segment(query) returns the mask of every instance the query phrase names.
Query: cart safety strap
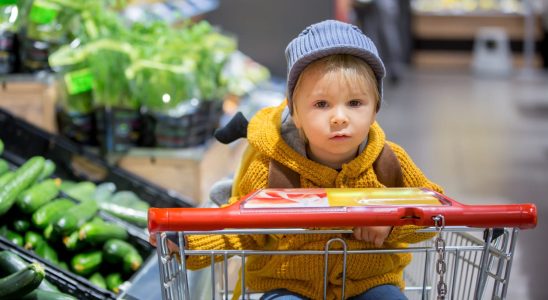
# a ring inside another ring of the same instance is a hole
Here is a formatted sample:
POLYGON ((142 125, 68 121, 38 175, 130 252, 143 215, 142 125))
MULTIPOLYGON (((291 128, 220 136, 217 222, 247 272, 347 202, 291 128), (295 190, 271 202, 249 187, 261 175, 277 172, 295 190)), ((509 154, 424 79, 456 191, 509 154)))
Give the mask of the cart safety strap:
MULTIPOLYGON (((387 187, 403 187, 403 176, 400 163, 394 152, 386 142, 381 152, 373 164, 373 167, 378 180, 387 187)), ((269 167, 268 184, 268 188, 300 188, 300 175, 290 168, 275 160, 271 159, 269 167)))
POLYGON ((373 164, 373 167, 378 180, 387 187, 403 187, 403 175, 400 163, 396 155, 389 145, 386 142, 384 146, 378 157, 373 164))
POLYGON ((268 179, 268 188, 299 188, 301 184, 300 183, 300 175, 296 172, 288 167, 273 159, 270 160, 268 179))

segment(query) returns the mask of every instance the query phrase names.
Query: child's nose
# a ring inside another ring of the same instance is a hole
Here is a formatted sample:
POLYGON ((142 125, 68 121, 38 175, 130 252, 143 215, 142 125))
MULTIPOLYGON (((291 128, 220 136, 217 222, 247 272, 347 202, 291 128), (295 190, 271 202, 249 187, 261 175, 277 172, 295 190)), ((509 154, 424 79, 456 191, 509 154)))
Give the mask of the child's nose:
POLYGON ((335 109, 334 113, 331 119, 331 124, 334 125, 345 125, 348 123, 348 119, 346 115, 342 109, 335 109))

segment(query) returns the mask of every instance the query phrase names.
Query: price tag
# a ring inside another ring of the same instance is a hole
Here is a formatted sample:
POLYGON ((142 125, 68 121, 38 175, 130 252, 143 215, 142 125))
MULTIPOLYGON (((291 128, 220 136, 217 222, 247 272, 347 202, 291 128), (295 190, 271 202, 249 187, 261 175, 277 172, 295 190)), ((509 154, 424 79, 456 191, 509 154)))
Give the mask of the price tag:
POLYGON ((29 15, 30 20, 38 24, 47 24, 52 23, 56 19, 59 12, 61 8, 57 4, 49 2, 43 1, 35 1, 32 5, 29 15))
POLYGON ((17 0, 0 0, 0 6, 11 5, 13 5, 17 4, 17 0))
POLYGON ((92 75, 89 69, 80 70, 68 73, 64 77, 67 88, 69 95, 73 95, 89 91, 92 89, 94 80, 92 75))

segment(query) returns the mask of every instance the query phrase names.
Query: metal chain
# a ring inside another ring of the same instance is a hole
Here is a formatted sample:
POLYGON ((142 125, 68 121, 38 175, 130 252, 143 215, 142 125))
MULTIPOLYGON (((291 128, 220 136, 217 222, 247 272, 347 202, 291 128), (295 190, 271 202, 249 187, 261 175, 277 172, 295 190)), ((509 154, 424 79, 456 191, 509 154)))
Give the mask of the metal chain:
POLYGON ((448 290, 446 282, 444 280, 445 274, 447 270, 446 259, 445 255, 446 253, 445 246, 446 248, 446 243, 442 236, 442 232, 445 226, 445 220, 443 215, 438 215, 433 218, 436 230, 438 234, 435 240, 434 244, 437 254, 436 271, 439 277, 439 280, 437 286, 438 300, 444 300, 448 290))

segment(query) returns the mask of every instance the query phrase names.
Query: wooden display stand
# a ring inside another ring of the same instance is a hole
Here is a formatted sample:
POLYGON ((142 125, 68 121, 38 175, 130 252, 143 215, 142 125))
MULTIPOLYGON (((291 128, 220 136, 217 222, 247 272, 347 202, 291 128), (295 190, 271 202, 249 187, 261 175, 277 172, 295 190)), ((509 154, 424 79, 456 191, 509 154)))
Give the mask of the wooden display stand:
POLYGON ((51 133, 56 133, 55 112, 54 106, 55 104, 55 89, 53 84, 38 81, 33 78, 18 78, 6 77, 0 79, 0 107, 21 118, 51 133))
POLYGON ((227 145, 222 144, 213 139, 202 146, 175 150, 153 148, 147 149, 134 149, 120 158, 117 162, 119 166, 169 190, 176 192, 195 201, 194 205, 199 206, 209 198, 209 188, 217 181, 233 174, 247 143, 243 140, 227 145))
MULTIPOLYGON (((511 42, 523 43, 525 32, 525 17, 519 14, 489 13, 473 13, 463 14, 414 12, 412 24, 412 33, 415 40, 433 42, 440 44, 444 42, 460 42, 469 43, 473 42, 478 31, 482 27, 496 27, 504 29, 508 36, 511 42)), ((415 49, 412 58, 413 64, 418 67, 435 68, 454 68, 461 69, 470 67, 473 56, 472 50, 468 51, 464 50, 440 49, 435 50, 431 49, 415 49)), ((538 42, 542 37, 542 32, 540 16, 535 16, 535 41, 538 42)), ((523 66, 523 54, 519 52, 513 52, 513 63, 515 67, 519 67, 523 66)), ((537 67, 542 65, 542 58, 537 54, 534 59, 533 65, 537 67)))

